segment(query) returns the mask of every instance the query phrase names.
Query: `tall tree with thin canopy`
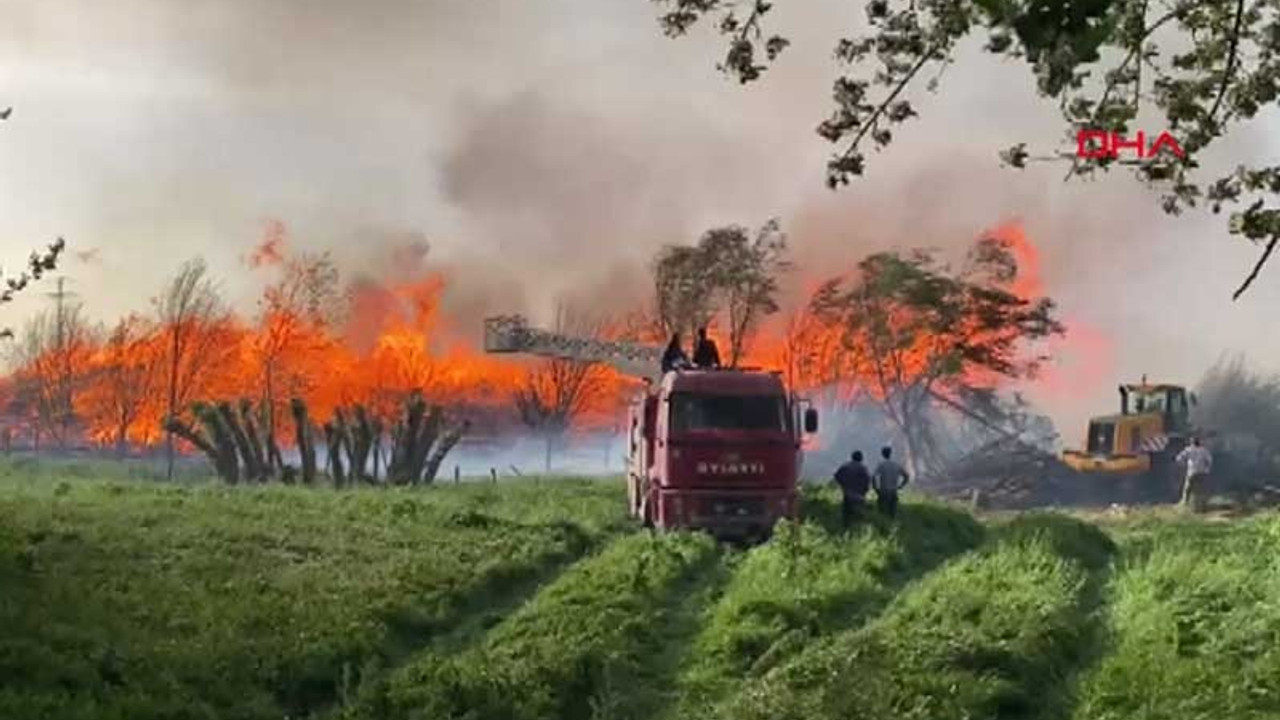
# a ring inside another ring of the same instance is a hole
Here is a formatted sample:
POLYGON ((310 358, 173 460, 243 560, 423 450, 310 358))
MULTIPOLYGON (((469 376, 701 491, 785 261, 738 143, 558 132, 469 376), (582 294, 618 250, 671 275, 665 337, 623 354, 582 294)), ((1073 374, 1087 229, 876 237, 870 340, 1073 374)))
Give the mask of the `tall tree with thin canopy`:
MULTIPOLYGON (((192 392, 201 374, 217 357, 212 351, 217 335, 210 330, 226 320, 228 312, 221 300, 216 283, 209 277, 205 262, 199 258, 187 261, 153 301, 166 338, 164 361, 168 417, 173 418, 192 398, 192 392)), ((174 433, 166 428, 167 477, 172 480, 175 460, 174 433)))

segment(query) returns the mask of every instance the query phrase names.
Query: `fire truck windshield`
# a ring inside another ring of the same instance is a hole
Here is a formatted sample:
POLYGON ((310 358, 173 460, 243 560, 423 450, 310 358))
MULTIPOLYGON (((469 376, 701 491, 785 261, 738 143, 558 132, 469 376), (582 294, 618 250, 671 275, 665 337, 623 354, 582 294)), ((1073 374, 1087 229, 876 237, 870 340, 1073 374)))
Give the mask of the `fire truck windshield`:
POLYGON ((699 395, 676 393, 671 397, 671 429, 676 432, 706 430, 763 430, 786 431, 788 427, 785 398, 775 396, 699 395))

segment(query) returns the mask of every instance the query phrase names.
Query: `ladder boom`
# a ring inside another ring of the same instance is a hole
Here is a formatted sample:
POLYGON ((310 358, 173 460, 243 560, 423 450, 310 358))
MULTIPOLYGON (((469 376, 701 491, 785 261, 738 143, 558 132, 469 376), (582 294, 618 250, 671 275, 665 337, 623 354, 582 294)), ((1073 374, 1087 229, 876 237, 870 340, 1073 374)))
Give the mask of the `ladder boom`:
POLYGON ((522 315, 488 317, 485 321, 485 351, 489 353, 522 353, 546 357, 607 364, 628 375, 653 379, 659 377, 662 353, 660 348, 632 343, 578 337, 532 328, 522 315))

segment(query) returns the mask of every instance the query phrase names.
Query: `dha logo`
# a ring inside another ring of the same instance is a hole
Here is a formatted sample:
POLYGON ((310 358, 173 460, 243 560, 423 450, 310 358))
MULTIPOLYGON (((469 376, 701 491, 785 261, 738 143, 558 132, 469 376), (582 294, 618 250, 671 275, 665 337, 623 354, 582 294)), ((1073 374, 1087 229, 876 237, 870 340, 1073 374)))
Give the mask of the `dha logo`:
POLYGON ((1136 138, 1129 140, 1119 133, 1100 130, 1080 130, 1077 135, 1077 157, 1090 159, 1105 158, 1119 158, 1121 150, 1135 150, 1138 159, 1154 158, 1163 150, 1167 150, 1180 159, 1185 157, 1184 150, 1173 136, 1166 131, 1162 131, 1148 148, 1145 132, 1137 131, 1136 138))

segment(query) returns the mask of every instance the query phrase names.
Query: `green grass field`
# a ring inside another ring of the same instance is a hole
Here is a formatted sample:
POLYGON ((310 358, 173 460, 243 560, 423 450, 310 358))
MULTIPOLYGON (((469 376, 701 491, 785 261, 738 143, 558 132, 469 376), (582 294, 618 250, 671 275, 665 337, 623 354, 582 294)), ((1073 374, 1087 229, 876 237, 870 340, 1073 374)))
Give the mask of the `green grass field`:
POLYGON ((877 518, 848 534, 838 530, 834 495, 824 489, 806 497, 804 524, 780 526, 771 542, 748 549, 723 547, 697 534, 643 532, 626 520, 620 483, 573 480, 446 486, 409 491, 240 488, 116 480, 8 466, 0 468, 0 719, 419 718, 426 720, 625 720, 891 718, 1163 719, 1280 718, 1280 518, 1270 514, 1227 522, 1163 513, 1092 521, 1045 513, 982 519, 940 504, 910 501, 892 526, 877 518))

